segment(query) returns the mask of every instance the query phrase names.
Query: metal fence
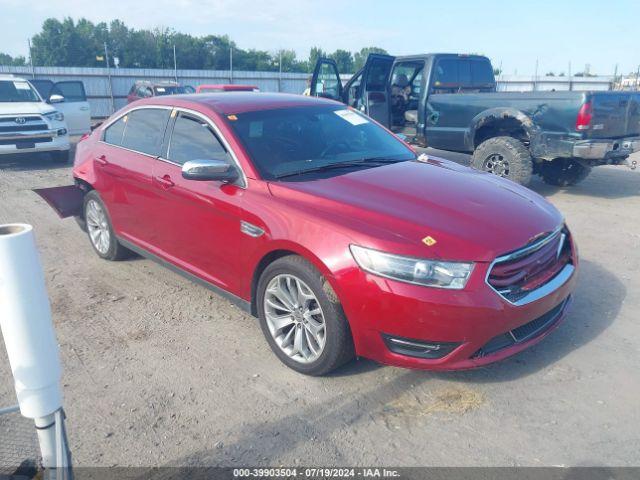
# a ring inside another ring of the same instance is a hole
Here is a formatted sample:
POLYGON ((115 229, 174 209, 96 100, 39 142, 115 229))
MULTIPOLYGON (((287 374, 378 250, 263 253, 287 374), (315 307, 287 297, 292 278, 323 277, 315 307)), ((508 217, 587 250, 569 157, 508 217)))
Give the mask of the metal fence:
MULTIPOLYGON (((70 80, 80 80, 84 83, 91 109, 92 118, 109 116, 113 112, 111 93, 113 97, 113 104, 117 110, 126 104, 126 97, 133 83, 137 80, 176 80, 182 84, 195 86, 207 83, 230 83, 255 85, 262 91, 273 92, 302 93, 307 85, 308 73, 293 73, 205 70, 136 69, 122 68, 113 69, 80 67, 24 67, 0 66, 0 73, 8 73, 23 76, 27 78, 48 79, 53 81, 70 80)), ((502 75, 498 79, 498 91, 610 90, 614 77, 551 77, 515 76, 502 75)), ((343 75, 343 82, 348 79, 350 75, 343 75)))

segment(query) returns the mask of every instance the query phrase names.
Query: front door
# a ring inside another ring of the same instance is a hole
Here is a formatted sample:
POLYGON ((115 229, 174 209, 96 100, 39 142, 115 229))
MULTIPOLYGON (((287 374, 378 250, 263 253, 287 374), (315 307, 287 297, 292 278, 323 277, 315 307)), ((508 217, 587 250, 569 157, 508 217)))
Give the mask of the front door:
POLYGON ((369 116, 383 125, 389 128, 391 118, 389 78, 395 57, 387 55, 377 54, 369 54, 363 70, 362 85, 360 89, 361 95, 360 109, 369 116))
POLYGON ((310 88, 310 95, 334 99, 334 100, 343 101, 343 92, 342 83, 336 62, 332 59, 320 58, 316 64, 312 78, 310 88))
POLYGON ((238 271, 242 258, 242 252, 238 251, 241 239, 239 207, 244 191, 243 186, 212 181, 189 180, 182 177, 182 166, 189 160, 223 160, 233 163, 233 159, 220 139, 210 120, 199 114, 176 110, 171 134, 163 152, 163 156, 155 162, 153 169, 153 182, 156 193, 157 229, 161 234, 156 243, 160 255, 177 266, 226 290, 238 291, 238 271))
POLYGON ((68 130, 70 135, 81 135, 90 132, 91 120, 90 108, 86 96, 84 85, 81 81, 62 81, 55 84, 52 93, 61 95, 64 99, 62 103, 55 104, 55 108, 64 114, 68 130))

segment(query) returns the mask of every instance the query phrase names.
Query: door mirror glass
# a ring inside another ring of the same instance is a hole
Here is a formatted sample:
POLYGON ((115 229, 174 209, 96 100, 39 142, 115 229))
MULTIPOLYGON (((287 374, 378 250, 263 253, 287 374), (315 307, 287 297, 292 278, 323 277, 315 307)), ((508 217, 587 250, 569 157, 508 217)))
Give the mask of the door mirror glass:
POLYGON ((52 94, 49 98, 49 103, 53 104, 57 103, 61 103, 65 101, 65 99, 62 95, 56 94, 52 94))
POLYGON ((234 182, 238 177, 238 173, 234 166, 225 161, 216 159, 198 159, 185 162, 182 167, 182 176, 186 179, 204 181, 211 181, 234 182))

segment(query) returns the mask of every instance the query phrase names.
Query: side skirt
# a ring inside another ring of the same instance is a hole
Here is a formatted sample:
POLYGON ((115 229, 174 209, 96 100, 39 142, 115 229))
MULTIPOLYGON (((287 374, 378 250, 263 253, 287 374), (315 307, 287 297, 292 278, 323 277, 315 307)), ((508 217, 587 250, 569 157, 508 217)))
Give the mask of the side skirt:
POLYGON ((251 303, 215 285, 192 274, 186 271, 150 252, 119 237, 117 237, 118 242, 128 249, 148 259, 153 261, 182 276, 208 289, 230 301, 244 311, 251 314, 251 303))

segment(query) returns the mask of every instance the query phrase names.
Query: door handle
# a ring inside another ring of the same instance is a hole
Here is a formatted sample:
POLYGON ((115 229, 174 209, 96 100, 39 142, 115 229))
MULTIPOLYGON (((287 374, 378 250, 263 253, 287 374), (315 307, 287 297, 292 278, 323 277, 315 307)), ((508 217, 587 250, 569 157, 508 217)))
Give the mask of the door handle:
POLYGON ((95 161, 96 163, 101 166, 105 166, 108 165, 109 162, 107 160, 105 155, 101 155, 97 157, 96 156, 95 161))
POLYGON ((171 177, 167 174, 161 177, 155 177, 156 182, 160 184, 163 188, 167 189, 171 188, 176 185, 175 184, 171 179, 171 177))
POLYGON ((81 112, 82 111, 86 111, 89 110, 89 107, 87 106, 84 106, 80 107, 81 112))

